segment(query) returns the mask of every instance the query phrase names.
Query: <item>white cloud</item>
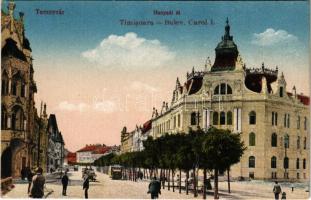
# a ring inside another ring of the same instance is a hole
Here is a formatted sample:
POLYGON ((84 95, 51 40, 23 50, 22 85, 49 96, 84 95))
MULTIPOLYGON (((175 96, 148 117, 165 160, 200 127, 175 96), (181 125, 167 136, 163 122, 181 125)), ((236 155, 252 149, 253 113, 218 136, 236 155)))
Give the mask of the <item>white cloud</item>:
POLYGON ((140 91, 155 92, 158 91, 158 88, 156 88, 145 83, 139 82, 140 81, 135 81, 130 84, 130 88, 133 90, 140 91))
POLYGON ((67 102, 68 101, 62 101, 64 102, 60 102, 58 106, 58 109, 68 111, 78 111, 82 112, 88 109, 89 105, 88 105, 84 103, 80 103, 76 104, 67 102))
POLYGON ((298 38, 284 30, 277 30, 277 31, 272 28, 269 28, 264 31, 265 32, 259 33, 254 33, 252 43, 261 46, 270 46, 276 44, 293 42, 298 40, 298 38))
POLYGON ((116 106, 115 102, 107 100, 103 100, 103 101, 94 102, 93 107, 94 110, 107 113, 111 113, 117 110, 117 104, 116 106))
POLYGON ((150 68, 155 68, 161 66, 175 58, 175 53, 169 50, 167 46, 161 44, 159 40, 149 40, 144 38, 138 37, 136 33, 130 32, 122 36, 115 35, 111 35, 101 41, 101 42, 96 48, 82 52, 82 56, 88 60, 97 64, 103 67, 110 68, 115 68, 128 69, 133 68, 137 69, 150 68))

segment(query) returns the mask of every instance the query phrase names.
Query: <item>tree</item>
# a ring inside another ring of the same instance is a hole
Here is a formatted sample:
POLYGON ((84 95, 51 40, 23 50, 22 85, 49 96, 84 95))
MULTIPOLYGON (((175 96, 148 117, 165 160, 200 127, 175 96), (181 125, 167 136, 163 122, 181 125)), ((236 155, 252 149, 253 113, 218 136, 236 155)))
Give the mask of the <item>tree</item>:
POLYGON ((212 127, 207 131, 206 135, 203 140, 203 151, 206 155, 207 163, 206 163, 209 168, 214 170, 214 178, 215 182, 214 191, 214 198, 218 200, 218 171, 224 171, 230 168, 230 166, 234 164, 239 162, 241 157, 246 149, 242 140, 241 142, 240 134, 231 133, 231 130, 225 130, 219 129, 212 127))

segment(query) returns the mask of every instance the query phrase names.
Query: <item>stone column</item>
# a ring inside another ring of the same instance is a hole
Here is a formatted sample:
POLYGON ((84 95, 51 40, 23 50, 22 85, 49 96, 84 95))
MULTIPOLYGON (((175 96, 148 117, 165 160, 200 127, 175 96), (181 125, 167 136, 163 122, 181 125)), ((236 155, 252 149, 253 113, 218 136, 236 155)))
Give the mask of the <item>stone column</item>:
POLYGON ((8 83, 8 94, 11 95, 11 83, 12 85, 11 81, 12 82, 11 79, 12 78, 9 78, 8 83))
POLYGON ((242 131, 242 126, 241 128, 242 124, 242 118, 241 114, 242 116, 241 108, 238 108, 238 127, 237 131, 240 132, 242 131))
POLYGON ((8 129, 11 128, 11 118, 12 117, 8 116, 7 121, 7 127, 8 129))
POLYGON ((236 108, 234 108, 234 113, 233 111, 234 115, 234 118, 233 116, 234 124, 233 122, 234 128, 234 132, 237 132, 238 128, 238 109, 236 108))

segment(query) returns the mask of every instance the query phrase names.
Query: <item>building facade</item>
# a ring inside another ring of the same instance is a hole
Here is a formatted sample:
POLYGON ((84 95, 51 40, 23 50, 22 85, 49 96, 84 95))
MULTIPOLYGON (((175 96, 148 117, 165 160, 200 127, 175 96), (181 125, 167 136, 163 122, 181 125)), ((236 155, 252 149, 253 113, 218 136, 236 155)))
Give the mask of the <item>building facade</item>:
POLYGON ((20 176, 21 169, 27 166, 35 166, 34 152, 36 145, 35 120, 36 112, 34 98, 34 94, 38 91, 33 76, 34 72, 30 44, 25 34, 24 21, 24 14, 20 11, 18 19, 14 17, 15 3, 10 0, 7 11, 1 10, 1 42, 2 47, 1 56, 1 128, 1 178, 10 177, 15 177, 20 176))
POLYGON ((58 169, 63 167, 64 157, 64 141, 61 133, 58 127, 56 117, 54 114, 50 114, 48 121, 47 129, 48 139, 48 143, 47 156, 48 160, 47 165, 47 170, 48 172, 52 172, 58 169))
POLYGON ((154 107, 152 117, 152 136, 156 138, 166 133, 188 132, 190 128, 195 130, 199 127, 206 130, 211 126, 230 130, 234 133, 240 133, 247 148, 239 163, 231 167, 231 176, 236 177, 243 177, 257 179, 280 179, 304 181, 309 179, 309 115, 309 97, 297 93, 296 88, 288 89, 284 74, 279 72, 278 67, 271 69, 267 68, 263 63, 257 68, 247 68, 230 33, 230 27, 227 19, 225 33, 215 49, 216 57, 213 65, 208 58, 203 71, 195 71, 194 68, 187 74, 185 83, 182 85, 177 77, 171 104, 164 102, 159 112, 154 107))
POLYGON ((104 145, 98 144, 95 144, 91 145, 87 145, 81 149, 76 152, 76 157, 78 165, 79 164, 91 164, 96 160, 107 153, 111 150, 111 147, 109 147, 103 144, 104 145))
POLYGON ((122 153, 131 152, 133 148, 133 132, 127 132, 127 128, 125 127, 124 127, 121 132, 121 155, 122 153))

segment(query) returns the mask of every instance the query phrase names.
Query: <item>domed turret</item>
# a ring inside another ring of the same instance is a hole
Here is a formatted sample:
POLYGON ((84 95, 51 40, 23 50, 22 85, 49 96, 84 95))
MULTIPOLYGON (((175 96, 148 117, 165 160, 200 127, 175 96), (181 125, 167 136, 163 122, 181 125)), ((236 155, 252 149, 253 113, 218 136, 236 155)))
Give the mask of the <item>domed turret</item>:
POLYGON ((219 71, 234 70, 235 68, 236 62, 238 55, 238 51, 237 46, 233 41, 233 36, 230 35, 230 27, 228 18, 227 17, 224 36, 222 36, 222 40, 217 46, 215 50, 216 54, 216 56, 214 64, 211 69, 211 71, 219 71))

